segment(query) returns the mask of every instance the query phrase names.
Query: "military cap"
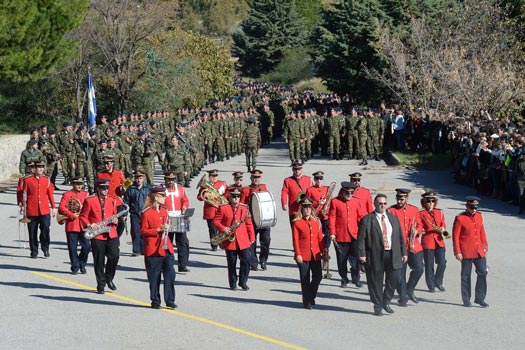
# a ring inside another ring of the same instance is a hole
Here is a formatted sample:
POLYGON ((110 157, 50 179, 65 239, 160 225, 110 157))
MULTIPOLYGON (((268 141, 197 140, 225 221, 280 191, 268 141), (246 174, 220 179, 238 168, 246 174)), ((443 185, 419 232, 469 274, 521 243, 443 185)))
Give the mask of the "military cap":
POLYGON ((99 118, 103 119, 107 119, 107 116, 105 115, 103 115, 99 118))
POLYGON ((127 125, 125 123, 121 123, 117 126, 120 128, 125 127, 126 129, 127 125))
POLYGON ((150 126, 152 126, 156 124, 156 121, 154 120, 150 120, 149 123, 150 126))
POLYGON ((45 166, 45 161, 40 159, 35 159, 33 162, 33 166, 45 166))
POLYGON ((480 198, 476 196, 469 196, 465 197, 467 203, 469 204, 478 205, 480 201, 480 198))
POLYGON ((348 181, 344 181, 340 183, 343 191, 349 192, 354 191, 357 186, 353 183, 348 181))
POLYGON ((251 117, 250 117, 245 120, 249 123, 255 123, 255 118, 251 117))
POLYGON ((104 137, 102 137, 99 141, 98 143, 100 144, 107 143, 107 139, 104 137))
POLYGON ((108 122, 112 122, 112 121, 116 120, 116 117, 112 116, 108 118, 108 122))
POLYGON ((207 171, 209 176, 218 176, 218 170, 216 169, 211 169, 213 170, 209 170, 207 171))
POLYGON ((89 130, 88 134, 91 136, 97 135, 96 134, 96 130, 89 130))
POLYGON ((108 154, 103 156, 103 161, 106 162, 113 162, 115 157, 111 154, 108 154))
POLYGON ((317 171, 311 175, 315 176, 313 177, 323 177, 324 173, 323 171, 317 171))
POLYGON ((146 131, 144 130, 140 130, 142 131, 137 132, 137 136, 140 136, 138 137, 145 135, 146 131))
POLYGON ((176 172, 172 170, 169 170, 164 173, 164 178, 167 179, 176 179, 177 177, 176 172))
POLYGON ((115 138, 114 137, 111 137, 107 138, 107 140, 108 142, 113 141, 115 141, 115 138))
POLYGON ((108 131, 109 131, 113 132, 114 130, 114 128, 113 127, 109 127, 105 130, 108 131))
POLYGON ((41 126, 40 124, 40 129, 47 128, 47 125, 46 124, 42 124, 41 126))
POLYGON ((235 178, 242 178, 244 174, 243 172, 237 171, 233 173, 232 172, 232 176, 235 178))
POLYGON ((66 121, 64 121, 62 125, 64 126, 62 127, 72 126, 72 124, 70 122, 66 121))
POLYGON ((362 176, 363 175, 359 172, 356 172, 349 174, 349 177, 352 179, 360 179, 362 176))
POLYGON ((79 123, 83 121, 82 117, 78 117, 74 120, 78 123, 79 123))
POLYGON ((150 189, 150 193, 156 194, 165 193, 166 189, 165 187, 161 186, 156 186, 150 189))
POLYGON ((28 160, 25 162, 26 166, 30 167, 34 165, 34 161, 32 160, 28 160))
POLYGON ((110 180, 108 179, 96 179, 95 181, 95 185, 99 187, 102 186, 108 186, 108 188, 110 184, 110 180))
POLYGON ((399 188, 395 189, 396 193, 396 197, 399 196, 408 196, 408 195, 411 191, 410 189, 402 188, 399 188))
POLYGON ((421 196, 421 197, 426 198, 432 198, 436 197, 436 193, 433 191, 428 191, 424 193, 421 196))
POLYGON ((81 176, 75 176, 77 177, 73 177, 70 182, 71 182, 72 185, 79 184, 84 184, 84 178, 81 176))
POLYGON ((56 130, 52 129, 47 132, 49 133, 47 134, 52 135, 56 134, 56 130))
POLYGON ((241 194, 241 193, 240 189, 236 187, 237 188, 235 188, 229 192, 229 196, 240 196, 241 194))
POLYGON ((299 161, 296 161, 292 163, 291 166, 294 169, 298 169, 303 167, 303 163, 299 161))
POLYGON ((141 170, 136 170, 137 171, 134 171, 133 175, 135 176, 133 177, 138 177, 145 176, 145 173, 141 170))
POLYGON ((82 125, 78 127, 80 128, 77 129, 77 133, 78 133, 84 130, 85 128, 86 127, 82 125))
POLYGON ((299 202, 300 205, 304 208, 311 208, 313 203, 313 201, 312 199, 307 197, 303 197, 299 202))
POLYGON ((261 177, 263 173, 261 170, 256 169, 251 171, 251 176, 256 177, 261 177))
POLYGON ((29 144, 29 145, 33 145, 38 143, 38 140, 36 139, 30 139, 29 144))

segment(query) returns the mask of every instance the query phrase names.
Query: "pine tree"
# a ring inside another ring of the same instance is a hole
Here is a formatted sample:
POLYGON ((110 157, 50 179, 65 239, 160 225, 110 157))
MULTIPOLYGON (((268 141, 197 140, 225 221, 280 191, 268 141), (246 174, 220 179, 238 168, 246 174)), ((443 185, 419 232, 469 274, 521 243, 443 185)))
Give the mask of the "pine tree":
POLYGON ((302 17, 296 10, 294 0, 255 0, 246 20, 242 24, 242 30, 234 36, 234 55, 239 58, 238 67, 244 74, 253 77, 257 77, 272 70, 279 62, 283 55, 283 51, 290 48, 302 46, 306 42, 307 34, 306 26, 302 17))

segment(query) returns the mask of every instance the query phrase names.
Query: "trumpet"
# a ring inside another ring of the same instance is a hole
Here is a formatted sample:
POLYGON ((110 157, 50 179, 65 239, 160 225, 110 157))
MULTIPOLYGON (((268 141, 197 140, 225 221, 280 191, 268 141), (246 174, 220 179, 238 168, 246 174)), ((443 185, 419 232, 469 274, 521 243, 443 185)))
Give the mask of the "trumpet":
POLYGON ((26 224, 31 222, 31 221, 27 216, 27 193, 25 190, 23 193, 23 204, 21 208, 21 214, 23 215, 21 219, 19 219, 20 224, 21 223, 25 223, 26 224))
POLYGON ((451 234, 447 230, 443 228, 438 226, 432 222, 425 216, 426 221, 429 223, 433 230, 440 234, 442 234, 441 235, 443 239, 447 239, 451 238, 451 234))
POLYGON ((133 179, 129 178, 126 178, 124 181, 123 185, 122 186, 123 191, 126 191, 128 187, 132 185, 133 183, 133 179))

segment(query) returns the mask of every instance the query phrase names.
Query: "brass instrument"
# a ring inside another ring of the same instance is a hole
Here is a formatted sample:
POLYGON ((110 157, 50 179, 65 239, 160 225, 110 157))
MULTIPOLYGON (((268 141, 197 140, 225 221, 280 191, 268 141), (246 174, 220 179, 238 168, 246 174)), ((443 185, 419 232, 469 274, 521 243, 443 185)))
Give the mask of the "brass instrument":
POLYGON ((317 210, 316 211, 316 215, 319 216, 319 213, 326 215, 329 209, 332 196, 334 190, 336 186, 336 182, 331 182, 328 189, 326 194, 321 198, 319 202, 322 202, 323 204, 318 206, 317 210))
POLYGON ((198 183, 198 187, 203 188, 200 192, 200 196, 202 197, 205 202, 215 207, 215 208, 219 208, 220 206, 228 203, 228 200, 221 194, 218 191, 213 185, 206 180, 206 173, 198 183))
POLYGON ((302 201, 300 200, 305 197, 306 193, 304 191, 300 191, 297 196, 296 201, 298 202, 302 201))
POLYGON ((447 230, 443 228, 438 226, 432 222, 425 216, 426 221, 430 224, 433 229, 433 230, 442 235, 443 239, 447 239, 451 238, 451 236, 450 232, 446 231, 447 230))
POLYGON ((22 223, 26 224, 32 221, 27 217, 27 193, 24 189, 23 196, 23 203, 21 209, 21 214, 23 215, 21 219, 19 219, 19 222, 22 223))
POLYGON ((212 237, 211 241, 212 245, 218 246, 219 245, 223 242, 227 240, 231 242, 235 241, 236 237, 236 229, 242 225, 242 224, 251 219, 251 215, 247 215, 245 218, 229 227, 222 232, 212 237))
POLYGON ((123 185, 122 186, 123 191, 126 191, 128 187, 132 185, 134 181, 130 178, 126 178, 124 181, 123 185))
POLYGON ((412 220, 412 223, 409 234, 409 251, 412 253, 416 252, 415 251, 415 242, 417 235, 416 221, 414 217, 412 220))
MULTIPOLYGON (((82 208, 82 204, 78 198, 72 198, 74 197, 70 198, 69 198, 67 203, 66 204, 66 208, 75 214, 80 212, 82 208)), ((64 224, 68 217, 67 215, 62 214, 59 212, 56 217, 57 223, 60 225, 64 224)))
POLYGON ((113 221, 115 219, 117 219, 122 216, 127 214, 129 210, 129 206, 125 203, 122 204, 126 207, 124 209, 117 213, 96 224, 95 228, 88 227, 84 233, 84 237, 87 239, 92 239, 101 234, 110 231, 110 226, 106 226, 113 221))
POLYGON ((329 255, 328 250, 326 250, 323 252, 322 259, 322 270, 324 270, 326 271, 323 277, 327 279, 331 279, 332 275, 330 272, 329 261, 331 257, 329 255))

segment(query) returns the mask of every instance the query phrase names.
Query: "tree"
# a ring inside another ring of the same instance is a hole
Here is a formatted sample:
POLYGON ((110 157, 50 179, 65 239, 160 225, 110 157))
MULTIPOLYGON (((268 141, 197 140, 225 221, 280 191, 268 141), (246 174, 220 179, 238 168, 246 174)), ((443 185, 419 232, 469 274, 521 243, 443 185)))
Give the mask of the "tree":
POLYGON ((524 87, 520 59, 520 44, 516 41, 514 27, 505 19, 505 14, 494 0, 466 0, 460 3, 453 1, 445 2, 439 16, 432 18, 412 19, 409 26, 410 36, 402 36, 383 28, 377 46, 385 58, 387 65, 385 70, 368 69, 367 73, 391 91, 394 96, 408 107, 422 107, 426 110, 445 115, 449 112, 476 113, 482 108, 494 112, 509 110, 524 97, 524 87))
POLYGON ((234 35, 234 42, 233 53, 239 59, 238 64, 239 69, 248 76, 255 77, 272 70, 282 58, 284 50, 301 46, 306 43, 307 34, 305 22, 296 10, 294 0, 255 0, 246 20, 242 24, 242 30, 234 35))
POLYGON ((19 0, 17 1, 3 1, 0 5, 0 77, 17 82, 34 81, 44 76, 61 64, 67 61, 75 49, 75 42, 68 34, 80 24, 86 12, 88 0, 19 0))

